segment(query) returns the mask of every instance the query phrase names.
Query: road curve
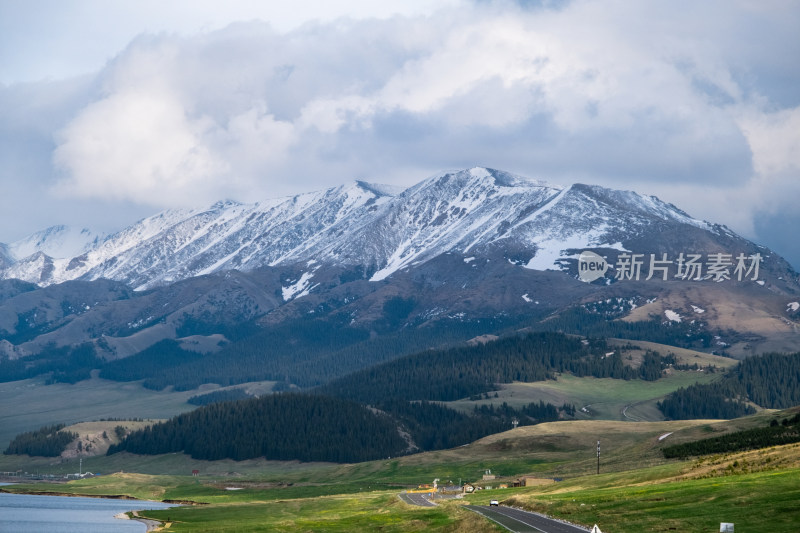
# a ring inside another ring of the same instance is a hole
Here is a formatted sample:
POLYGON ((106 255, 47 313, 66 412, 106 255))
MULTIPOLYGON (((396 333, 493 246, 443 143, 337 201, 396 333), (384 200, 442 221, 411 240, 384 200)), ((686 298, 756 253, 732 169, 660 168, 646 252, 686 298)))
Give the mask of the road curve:
POLYGON ((466 508, 481 515, 515 533, 527 533, 531 532, 548 533, 586 533, 590 530, 584 528, 549 518, 542 515, 504 506, 487 506, 467 505, 466 508))
POLYGON ((428 499, 429 493, 402 493, 398 496, 407 503, 414 505, 426 507, 433 507, 437 505, 428 499))

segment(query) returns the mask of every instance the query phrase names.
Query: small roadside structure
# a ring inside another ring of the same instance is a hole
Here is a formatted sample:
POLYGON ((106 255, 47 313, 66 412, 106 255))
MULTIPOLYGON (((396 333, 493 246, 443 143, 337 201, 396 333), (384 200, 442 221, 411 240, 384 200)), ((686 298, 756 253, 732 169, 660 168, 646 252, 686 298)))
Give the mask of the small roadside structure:
POLYGON ((555 483, 555 480, 550 478, 538 478, 534 476, 523 476, 514 482, 514 486, 526 487, 541 486, 550 484, 555 483))

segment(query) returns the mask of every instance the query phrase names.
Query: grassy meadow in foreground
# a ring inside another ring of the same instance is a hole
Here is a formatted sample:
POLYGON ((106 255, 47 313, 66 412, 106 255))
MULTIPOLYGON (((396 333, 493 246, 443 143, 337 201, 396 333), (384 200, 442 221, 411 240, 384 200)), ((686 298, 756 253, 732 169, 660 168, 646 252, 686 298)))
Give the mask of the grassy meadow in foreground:
POLYGON ((603 480, 583 480, 578 486, 554 488, 550 486, 535 494, 521 494, 507 499, 503 503, 542 512, 585 525, 599 524, 602 530, 619 533, 626 532, 669 531, 713 532, 718 530, 720 522, 734 522, 736 530, 751 533, 787 533, 797 531, 797 524, 800 519, 800 468, 786 470, 731 474, 718 477, 696 479, 652 481, 640 485, 637 479, 640 473, 630 473, 632 485, 617 487, 602 487, 603 480))
MULTIPOLYGON (((763 413, 734 421, 630 422, 588 421, 559 422, 526 427, 488 437, 464 447, 379 461, 347 465, 262 462, 206 464, 201 476, 121 473, 62 484, 42 484, 14 487, 14 491, 46 490, 89 495, 128 495, 146 499, 191 501, 205 504, 139 514, 170 523, 169 532, 331 531, 479 531, 501 531, 495 525, 461 507, 464 500, 482 505, 494 498, 589 526, 597 522, 604 531, 615 533, 657 531, 718 531, 720 521, 735 522, 738 531, 769 533, 795 532, 800 515, 800 444, 682 461, 666 461, 660 451, 666 441, 679 442, 765 424, 778 413, 763 413), (543 478, 557 476, 564 480, 536 487, 486 490, 432 509, 411 507, 396 496, 401 490, 434 480, 477 481, 487 467, 500 477, 491 486, 531 473, 543 478), (596 474, 595 440, 604 442, 600 476, 596 474)), ((203 464, 176 454, 152 458, 154 466, 178 470, 203 464)), ((146 458, 121 454, 113 460, 127 472, 146 458)))

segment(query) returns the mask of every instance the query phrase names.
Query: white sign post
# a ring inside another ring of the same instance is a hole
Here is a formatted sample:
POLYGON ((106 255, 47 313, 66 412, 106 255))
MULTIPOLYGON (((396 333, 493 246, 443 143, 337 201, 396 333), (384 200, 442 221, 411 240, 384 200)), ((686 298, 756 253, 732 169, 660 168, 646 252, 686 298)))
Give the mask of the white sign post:
POLYGON ((720 533, 734 533, 734 524, 732 523, 726 523, 722 522, 724 523, 720 523, 720 533))

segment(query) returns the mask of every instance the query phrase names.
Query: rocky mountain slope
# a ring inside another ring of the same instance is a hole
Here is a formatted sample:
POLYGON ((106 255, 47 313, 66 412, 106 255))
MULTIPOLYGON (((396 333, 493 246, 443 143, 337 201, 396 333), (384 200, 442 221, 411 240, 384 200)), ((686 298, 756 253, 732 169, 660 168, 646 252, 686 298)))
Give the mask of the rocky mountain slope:
POLYGON ((221 202, 204 209, 166 211, 141 221, 105 239, 85 240, 79 254, 53 256, 57 252, 76 248, 54 242, 67 240, 67 228, 54 228, 8 247, 7 258, 18 258, 0 271, 0 278, 22 280, 44 286, 71 280, 113 279, 142 290, 201 275, 233 269, 247 271, 266 266, 309 264, 303 283, 287 293, 295 297, 310 281, 319 266, 362 267, 371 281, 383 280, 401 269, 420 264, 449 251, 468 256, 501 251, 529 269, 544 270, 556 268, 571 250, 596 249, 643 252, 676 250, 680 244, 693 251, 755 254, 759 249, 724 228, 691 218, 675 207, 648 196, 578 184, 561 188, 491 169, 475 168, 463 171, 442 173, 399 193, 387 187, 357 182, 323 191, 249 204, 221 202), (662 242, 671 236, 683 242, 662 242))
POLYGON ((385 319, 385 302, 399 298, 411 302, 405 318, 416 325, 433 320, 468 320, 501 315, 541 317, 569 306, 615 298, 661 301, 648 312, 637 311, 639 318, 689 316, 710 322, 707 327, 753 334, 735 342, 752 347, 755 338, 781 338, 775 348, 797 346, 798 276, 782 258, 721 226, 695 219, 671 205, 649 196, 582 184, 558 187, 491 169, 475 168, 433 176, 403 191, 358 181, 323 191, 249 204, 221 202, 204 209, 165 211, 102 239, 90 234, 57 227, 0 249, 0 353, 13 357, 34 353, 46 344, 64 345, 93 340, 106 357, 124 357, 165 338, 181 338, 188 322, 227 324, 257 319, 266 325, 301 316, 339 314, 342 321, 362 324, 385 319), (607 271, 591 284, 583 282, 578 258, 589 249, 605 260, 607 271), (731 313, 750 316, 755 319, 731 321, 731 313), (702 316, 692 309, 721 308, 702 316), (721 295, 740 306, 722 305, 721 295))

